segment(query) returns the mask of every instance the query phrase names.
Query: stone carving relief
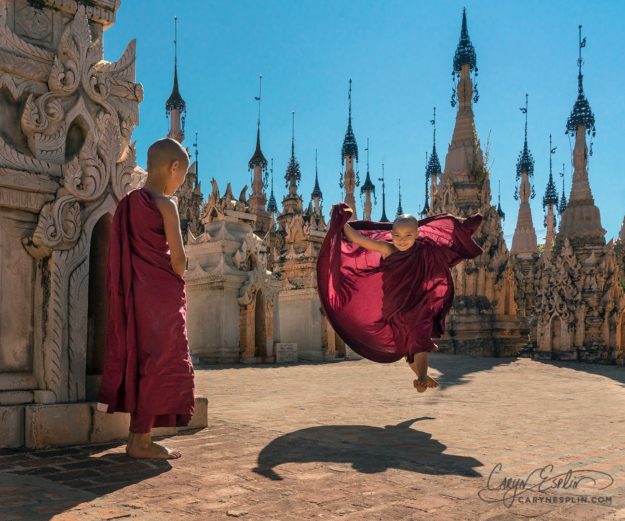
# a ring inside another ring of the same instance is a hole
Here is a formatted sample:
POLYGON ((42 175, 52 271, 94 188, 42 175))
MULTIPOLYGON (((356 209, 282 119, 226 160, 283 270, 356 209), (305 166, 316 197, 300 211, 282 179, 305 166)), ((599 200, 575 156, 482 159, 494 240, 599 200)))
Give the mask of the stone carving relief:
POLYGON ((201 213, 201 222, 206 225, 215 220, 223 220, 225 215, 225 211, 228 210, 246 213, 250 213, 249 205, 246 199, 247 184, 242 190, 238 199, 233 196, 231 184, 228 183, 224 195, 220 196, 219 188, 216 180, 212 177, 211 182, 212 190, 204 207, 201 213))
POLYGON ((22 57, 12 69, 6 62, 0 65, 0 80, 16 100, 24 99, 24 107, 20 120, 20 129, 25 137, 27 150, 18 150, 8 143, 0 139, 0 166, 47 173, 59 177, 62 185, 58 190, 56 199, 42 208, 38 224, 32 237, 24 239, 24 246, 34 258, 49 256, 53 249, 67 249, 76 244, 82 228, 80 204, 99 200, 110 185, 118 200, 129 190, 136 157, 134 145, 130 143, 131 132, 138 120, 138 104, 142 98, 142 87, 134 82, 135 42, 130 43, 120 59, 113 63, 102 60, 102 41, 98 38, 93 41, 84 6, 79 6, 73 20, 66 26, 55 55, 22 40, 5 26, 0 26, 0 54, 10 50, 22 57), (33 64, 41 64, 47 69, 44 76, 39 70, 32 71, 33 64))
POLYGON ((101 25, 90 23, 86 15, 113 18, 115 8, 79 5, 72 0, 47 0, 44 8, 28 20, 26 2, 15 2, 14 22, 18 35, 7 25, 5 0, 0 0, 0 84, 6 95, 0 98, 1 108, 22 107, 12 126, 0 139, 0 171, 17 179, 18 172, 21 185, 34 192, 40 186, 49 186, 51 197, 30 211, 39 211, 37 222, 31 235, 21 239, 26 251, 35 259, 40 307, 33 312, 35 328, 44 332, 33 349, 42 357, 42 367, 36 375, 41 383, 39 400, 47 403, 85 399, 85 369, 90 248, 93 230, 101 217, 114 214, 117 203, 142 176, 135 171, 135 146, 130 141, 132 131, 138 120, 138 104, 142 98, 142 87, 135 82, 135 41, 131 42, 117 63, 102 60, 101 25), (60 19, 69 20, 63 29, 49 22, 47 16, 57 15, 56 6, 64 13, 60 19), (56 50, 38 46, 49 39, 49 31, 58 43, 56 50), (32 45, 18 34, 27 31, 32 45))

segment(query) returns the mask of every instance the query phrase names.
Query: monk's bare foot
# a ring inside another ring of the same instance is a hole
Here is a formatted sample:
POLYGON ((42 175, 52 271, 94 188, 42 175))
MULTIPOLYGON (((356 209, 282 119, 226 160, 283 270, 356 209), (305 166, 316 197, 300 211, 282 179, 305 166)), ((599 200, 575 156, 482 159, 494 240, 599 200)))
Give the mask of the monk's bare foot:
POLYGON ((413 381, 413 384, 417 391, 421 393, 430 388, 435 388, 440 385, 431 377, 426 375, 425 378, 419 378, 413 381))
POLYGON ((129 457, 140 459, 176 459, 181 457, 181 452, 169 449, 166 447, 153 442, 151 442, 148 446, 142 446, 136 445, 128 449, 127 453, 129 457))
POLYGON ((435 388, 439 386, 438 382, 429 376, 426 377, 427 381, 427 387, 431 388, 435 388))
POLYGON ((415 379, 413 382, 414 387, 416 388, 419 393, 422 393, 426 391, 428 387, 427 384, 427 380, 418 378, 420 379, 415 379))
POLYGON ((127 456, 137 459, 177 459, 181 457, 180 451, 174 450, 153 442, 149 434, 135 434, 134 436, 130 436, 126 450, 127 456))

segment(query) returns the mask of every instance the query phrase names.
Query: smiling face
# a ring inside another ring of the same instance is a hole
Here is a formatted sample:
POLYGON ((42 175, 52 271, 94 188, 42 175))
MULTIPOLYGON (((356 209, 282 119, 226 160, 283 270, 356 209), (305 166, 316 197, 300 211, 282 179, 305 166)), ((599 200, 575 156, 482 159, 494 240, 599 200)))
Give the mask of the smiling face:
POLYGON ((395 220, 392 231, 392 242, 395 248, 400 251, 405 251, 409 249, 413 246, 418 235, 418 222, 413 216, 400 216, 395 220))

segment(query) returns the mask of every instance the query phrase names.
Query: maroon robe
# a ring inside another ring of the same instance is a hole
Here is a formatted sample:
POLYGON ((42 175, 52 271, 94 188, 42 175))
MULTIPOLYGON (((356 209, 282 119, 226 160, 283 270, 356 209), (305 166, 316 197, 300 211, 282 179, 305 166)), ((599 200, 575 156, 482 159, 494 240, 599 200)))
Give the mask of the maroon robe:
MULTIPOLYGON (((471 237, 483 220, 479 212, 463 220, 450 214, 440 214, 419 220, 418 236, 413 246, 405 251, 397 251, 383 259, 379 253, 367 250, 348 240, 342 231, 350 216, 345 203, 339 203, 332 208, 330 226, 323 242, 317 264, 317 277, 319 296, 329 322, 349 347, 362 356, 373 361, 384 363, 394 362, 405 356, 409 362, 413 361, 414 353, 439 349, 430 338, 440 338, 445 329, 445 318, 453 302, 454 291, 450 268, 464 259, 472 259, 484 251, 471 237)), ((391 241, 392 223, 354 221, 349 224, 365 236, 374 240, 391 241)))
POLYGON ((154 426, 166 426, 187 425, 194 411, 194 372, 189 351, 186 324, 186 304, 185 281, 172 268, 169 247, 165 234, 162 216, 155 203, 154 197, 146 188, 132 191, 121 200, 114 215, 110 239, 106 279, 108 302, 108 317, 105 360, 98 401, 107 405, 107 412, 120 411, 154 416, 154 426))

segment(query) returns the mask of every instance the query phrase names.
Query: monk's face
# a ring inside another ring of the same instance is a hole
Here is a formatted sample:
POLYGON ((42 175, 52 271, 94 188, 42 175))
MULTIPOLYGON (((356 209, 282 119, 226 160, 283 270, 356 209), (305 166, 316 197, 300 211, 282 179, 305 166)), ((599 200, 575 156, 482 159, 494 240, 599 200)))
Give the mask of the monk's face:
POLYGON ((418 225, 410 223, 399 223, 393 226, 392 235, 392 242, 395 248, 400 251, 405 251, 412 247, 418 235, 418 225))
POLYGON ((179 160, 173 160, 169 167, 168 177, 166 187, 164 193, 171 196, 183 183, 186 176, 189 165, 189 161, 179 160))

